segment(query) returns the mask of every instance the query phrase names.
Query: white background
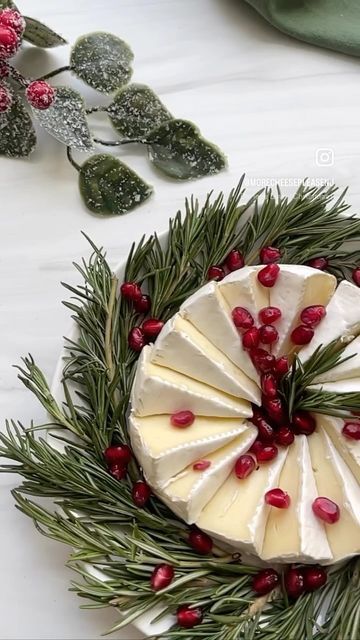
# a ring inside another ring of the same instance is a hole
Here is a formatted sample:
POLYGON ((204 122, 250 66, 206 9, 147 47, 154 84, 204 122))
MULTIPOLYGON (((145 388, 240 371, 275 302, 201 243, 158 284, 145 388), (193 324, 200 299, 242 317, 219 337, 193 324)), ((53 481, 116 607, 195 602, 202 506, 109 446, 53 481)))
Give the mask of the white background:
MULTIPOLYGON (((138 210, 122 218, 99 219, 89 214, 80 203, 74 171, 65 158, 63 147, 44 135, 39 135, 39 146, 29 161, 1 159, 0 236, 0 385, 1 429, 6 417, 41 420, 43 413, 30 394, 21 387, 11 366, 30 350, 51 379, 63 336, 69 325, 69 316, 60 303, 65 294, 59 283, 63 280, 73 283, 79 281, 71 263, 89 252, 80 230, 84 230, 97 244, 106 246, 112 265, 124 257, 131 242, 145 233, 164 230, 168 219, 182 205, 185 196, 194 193, 202 199, 209 190, 231 189, 245 170, 249 179, 290 181, 307 176, 335 180, 340 187, 350 186, 348 200, 357 207, 360 199, 359 178, 359 117, 360 89, 358 60, 293 41, 273 30, 239 0, 36 0, 18 1, 24 12, 38 17, 65 35, 71 43, 79 34, 99 29, 113 31, 130 43, 135 53, 134 80, 151 85, 174 114, 197 122, 204 134, 223 148, 229 158, 229 169, 217 177, 180 185, 161 178, 153 171, 144 155, 126 148, 128 163, 155 187, 155 196, 138 210), (320 166, 316 163, 317 149, 325 150, 317 159, 333 164, 320 166)), ((0 639, 97 639, 114 619, 110 611, 89 612, 79 610, 77 597, 67 591, 72 574, 64 567, 68 549, 41 537, 26 518, 15 511, 9 492, 18 479, 2 476, 0 480, 0 639)), ((68 48, 42 53, 28 47, 19 60, 22 69, 36 76, 68 61, 68 48)), ((114 637, 128 640, 142 637, 131 629, 114 637)), ((95 93, 84 90, 90 104, 95 101, 95 93)), ((258 186, 249 186, 249 194, 258 186)))

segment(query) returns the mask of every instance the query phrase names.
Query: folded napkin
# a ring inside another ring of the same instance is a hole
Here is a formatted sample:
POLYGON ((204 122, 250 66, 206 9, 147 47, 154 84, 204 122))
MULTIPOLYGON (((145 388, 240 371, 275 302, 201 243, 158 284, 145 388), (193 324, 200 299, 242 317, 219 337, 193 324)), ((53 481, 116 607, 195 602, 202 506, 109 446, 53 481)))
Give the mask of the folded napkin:
POLYGON ((268 21, 281 31, 293 37, 315 45, 336 50, 347 54, 360 56, 360 0, 245 0, 252 6, 268 21))

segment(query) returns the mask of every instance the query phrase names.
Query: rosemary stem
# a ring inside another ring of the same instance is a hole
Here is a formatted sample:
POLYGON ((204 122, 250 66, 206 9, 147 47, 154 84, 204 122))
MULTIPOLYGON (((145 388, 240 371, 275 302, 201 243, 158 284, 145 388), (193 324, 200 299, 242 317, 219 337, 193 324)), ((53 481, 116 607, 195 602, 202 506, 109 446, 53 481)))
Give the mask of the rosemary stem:
POLYGON ((108 375, 110 383, 113 381, 115 373, 115 369, 113 360, 112 351, 113 335, 112 337, 113 317, 114 307, 116 300, 116 294, 118 282, 117 276, 113 275, 111 282, 111 287, 109 300, 107 312, 107 316, 105 330, 105 355, 106 363, 108 371, 108 375))

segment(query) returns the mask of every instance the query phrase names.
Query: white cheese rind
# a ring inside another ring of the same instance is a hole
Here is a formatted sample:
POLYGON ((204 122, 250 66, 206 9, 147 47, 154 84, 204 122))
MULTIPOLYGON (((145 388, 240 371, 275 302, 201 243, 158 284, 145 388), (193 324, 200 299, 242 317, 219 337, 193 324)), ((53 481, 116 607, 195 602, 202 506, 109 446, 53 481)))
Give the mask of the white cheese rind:
POLYGON ((322 428, 331 439, 334 445, 346 462, 349 468, 360 484, 360 441, 348 438, 343 435, 342 430, 345 422, 342 419, 322 414, 315 414, 317 425, 322 428))
POLYGON ((349 359, 318 376, 314 379, 314 383, 331 382, 355 378, 360 378, 360 336, 359 336, 350 342, 341 353, 341 359, 349 358, 349 359))
MULTIPOLYGON (((324 434, 331 458, 333 466, 335 469, 341 482, 344 498, 344 505, 351 513, 354 519, 360 526, 360 486, 345 463, 343 459, 339 454, 328 435, 324 434)), ((360 528, 359 530, 359 538, 360 536, 360 528)))
POLYGON ((256 325, 258 322, 258 312, 264 307, 269 306, 270 302, 270 295, 269 288, 263 287, 258 280, 257 274, 265 265, 258 266, 247 266, 231 273, 218 283, 219 290, 224 297, 230 309, 231 310, 238 306, 244 307, 250 312, 254 319, 256 325))

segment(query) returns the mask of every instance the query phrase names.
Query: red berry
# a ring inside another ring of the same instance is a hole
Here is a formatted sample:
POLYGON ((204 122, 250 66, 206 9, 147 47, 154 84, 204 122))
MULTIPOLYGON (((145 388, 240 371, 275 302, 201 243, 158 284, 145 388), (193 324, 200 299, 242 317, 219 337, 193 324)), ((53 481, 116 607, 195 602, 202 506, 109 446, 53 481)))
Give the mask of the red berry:
POLYGON ((314 417, 310 413, 306 411, 299 411, 293 414, 292 421, 293 431, 297 434, 311 435, 315 431, 316 427, 316 421, 314 417))
POLYGON ((254 470, 256 466, 255 459, 250 455, 246 454, 240 456, 237 460, 235 464, 235 469, 234 467, 235 475, 240 479, 244 479, 248 477, 254 470))
POLYGON ((279 319, 280 319, 282 314, 280 309, 276 307, 269 306, 269 307, 262 308, 259 313, 259 318, 262 324, 267 325, 271 324, 279 319))
POLYGON ((149 312, 151 307, 151 300, 149 296, 145 294, 143 294, 139 298, 134 300, 134 306, 135 310, 139 313, 145 314, 149 312))
POLYGON ((186 428, 192 425, 195 420, 195 416, 193 412, 189 410, 180 411, 175 413, 171 415, 170 420, 172 426, 182 428, 186 428))
POLYGON ((280 267, 275 263, 273 264, 269 264, 258 272, 258 279, 260 283, 264 286, 268 288, 273 287, 278 277, 280 271, 280 267))
POLYGON ((312 509, 315 515, 320 519, 329 524, 335 523, 339 520, 340 516, 340 509, 338 505, 327 497, 318 497, 313 501, 312 505, 312 509))
POLYGON ((275 357, 267 351, 263 349, 259 348, 255 348, 250 350, 250 356, 254 365, 258 371, 262 373, 266 373, 272 371, 275 363, 275 357))
POLYGON ((8 111, 12 105, 13 101, 12 95, 8 88, 5 86, 0 85, 0 113, 4 113, 8 111))
POLYGON ((277 329, 271 325, 264 325, 259 328, 260 336, 260 342, 263 344, 272 344, 279 340, 279 335, 277 329))
POLYGON ((190 629, 197 625, 201 624, 203 617, 203 610, 199 607, 191 608, 190 605, 185 604, 178 607, 176 615, 177 617, 177 623, 180 627, 190 629))
POLYGON ((107 448, 104 452, 104 456, 107 464, 111 466, 116 464, 124 466, 128 465, 132 458, 132 452, 129 446, 125 444, 119 445, 114 445, 107 448))
POLYGON ((271 419, 275 421, 278 424, 283 424, 287 419, 286 411, 282 404, 281 400, 278 398, 264 398, 263 401, 265 407, 271 419))
POLYGON ((22 36, 26 26, 25 20, 21 14, 17 11, 9 8, 6 8, 0 12, 0 25, 12 28, 18 36, 22 36))
POLYGON ((260 259, 263 264, 267 264, 274 263, 280 260, 281 256, 281 252, 277 248, 269 246, 265 247, 263 247, 260 251, 260 259))
POLYGON ((322 305, 312 305, 305 308, 301 313, 301 321, 302 323, 311 327, 316 327, 326 315, 326 308, 322 305))
POLYGON ((259 344, 260 338, 259 329, 255 327, 251 327, 250 329, 246 330, 242 337, 242 342, 244 349, 249 350, 256 348, 259 344))
POLYGON ((140 352, 145 345, 146 342, 144 333, 140 327, 135 327, 130 330, 128 337, 128 342, 129 346, 133 351, 140 352))
POLYGON ((296 345, 305 345, 309 343, 312 339, 314 335, 314 331, 311 327, 304 325, 299 325, 291 332, 291 338, 292 342, 296 345))
POLYGON ((243 267, 245 263, 244 261, 244 257, 243 256, 238 250, 234 249, 234 250, 230 251, 228 255, 225 260, 226 267, 227 267, 229 271, 234 271, 239 269, 243 267))
POLYGON ((152 573, 150 581, 151 587, 156 592, 161 590, 165 588, 170 585, 173 580, 175 573, 174 569, 171 565, 163 563, 165 564, 160 564, 155 567, 152 573))
POLYGON ((207 460, 199 460, 193 464, 193 470, 196 471, 204 471, 208 469, 211 465, 212 464, 211 461, 207 460))
POLYGON ((223 279, 225 275, 225 271, 224 270, 221 266, 213 265, 208 270, 207 274, 207 278, 208 280, 212 280, 219 281, 223 279))
POLYGON ((354 269, 352 273, 352 278, 355 284, 359 287, 360 287, 360 266, 354 269))
POLYGON ((284 579, 284 583, 286 591, 289 597, 295 599, 304 593, 305 590, 304 577, 302 569, 296 568, 289 568, 285 574, 284 579))
POLYGON ((121 464, 115 464, 110 466, 109 470, 111 474, 115 479, 120 480, 124 479, 125 478, 127 474, 127 467, 121 464))
POLYGON ((253 443, 249 449, 249 452, 253 453, 256 457, 258 452, 263 449, 264 446, 262 442, 258 439, 256 439, 253 443))
POLYGON ((257 438, 262 442, 270 443, 274 441, 274 431, 271 425, 267 421, 264 415, 257 409, 253 409, 253 416, 250 420, 258 429, 258 434, 257 438))
POLYGON ((143 322, 142 327, 143 332, 145 336, 148 340, 154 340, 158 335, 161 331, 165 323, 156 318, 149 318, 143 322))
POLYGON ((290 505, 291 500, 289 494, 285 491, 280 488, 275 488, 270 490, 265 493, 265 502, 269 505, 281 509, 287 509, 290 505))
POLYGON ((1 79, 9 77, 10 73, 10 70, 9 65, 4 62, 3 63, 0 59, 0 79, 1 79))
POLYGON ((277 431, 275 435, 275 439, 277 443, 283 446, 289 446, 294 442, 295 436, 293 432, 289 427, 285 426, 281 426, 277 431))
POLYGON ((41 80, 31 82, 26 89, 26 97, 30 105, 35 108, 41 110, 45 110, 49 108, 53 104, 55 97, 55 90, 50 84, 45 81, 41 80))
POLYGON ((275 376, 271 373, 265 373, 261 375, 261 388, 263 393, 267 398, 274 399, 277 395, 278 390, 277 383, 275 376))
POLYGON ((10 58, 15 55, 18 49, 20 44, 20 40, 16 32, 13 28, 0 24, 0 59, 3 60, 10 58))
POLYGON ((132 492, 132 498, 135 505, 141 508, 145 506, 149 500, 151 496, 151 490, 149 486, 146 482, 142 481, 138 481, 133 485, 132 492))
POLYGON ((258 595, 264 595, 268 593, 278 586, 280 582, 280 576, 275 570, 270 568, 260 570, 257 574, 255 574, 252 580, 252 590, 258 595))
POLYGON ((287 356, 281 356, 275 361, 274 368, 274 372, 276 376, 281 377, 287 374, 289 370, 289 364, 287 356))
POLYGON ((276 446, 271 444, 262 444, 262 446, 257 448, 257 450, 255 454, 258 462, 267 462, 276 458, 278 454, 278 450, 276 446))
POLYGON ((302 572, 304 577, 304 581, 305 591, 309 592, 314 591, 323 586, 327 581, 327 573, 325 569, 317 565, 309 566, 303 567, 302 572))
POLYGON ((329 264, 327 259, 323 257, 318 257, 312 259, 307 262, 307 265, 313 268, 321 270, 325 270, 328 266, 328 264, 329 264))
POLYGON ((141 297, 141 290, 140 286, 136 283, 134 282, 125 282, 121 285, 120 289, 121 295, 126 299, 132 301, 139 300, 141 297))
POLYGON ((232 311, 232 318, 234 323, 237 328, 248 329, 252 327, 254 323, 254 319, 247 309, 240 307, 235 307, 232 311))
POLYGON ((200 530, 194 527, 189 531, 188 541, 189 545, 198 553, 201 555, 207 555, 211 553, 213 546, 213 542, 211 538, 207 534, 200 530))
POLYGON ((356 440, 360 440, 360 422, 346 422, 343 427, 342 432, 344 436, 350 439, 356 440))

